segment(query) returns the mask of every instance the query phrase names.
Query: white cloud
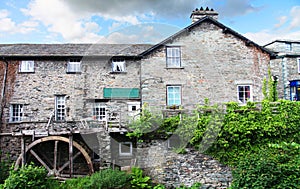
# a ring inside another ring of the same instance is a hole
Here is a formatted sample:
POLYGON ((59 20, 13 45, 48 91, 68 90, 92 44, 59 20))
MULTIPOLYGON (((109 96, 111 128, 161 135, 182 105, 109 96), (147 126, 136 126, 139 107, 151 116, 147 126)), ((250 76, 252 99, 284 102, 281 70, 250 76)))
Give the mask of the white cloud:
POLYGON ((290 13, 291 17, 290 29, 294 29, 295 28, 300 27, 300 6, 296 6, 292 8, 290 13))
POLYGON ((286 23, 288 17, 286 16, 282 16, 278 18, 279 23, 275 24, 275 28, 278 28, 282 26, 286 23))
MULTIPOLYGON (((86 1, 78 0, 64 0, 71 8, 78 12, 100 13, 101 15, 114 20, 119 20, 123 18, 128 18, 128 16, 137 18, 142 17, 145 15, 155 15, 161 17, 173 18, 177 18, 191 12, 198 4, 200 2, 197 0, 172 0, 172 2, 168 1, 156 0, 128 0, 124 1, 116 0, 84 0, 86 1)), ((133 19, 128 21, 134 21, 133 19)))
POLYGON ((83 13, 74 12, 73 10, 70 10, 69 6, 60 0, 42 1, 44 0, 32 0, 29 4, 27 9, 22 9, 23 13, 28 16, 30 16, 33 20, 38 21, 47 27, 48 31, 52 33, 57 33, 61 35, 66 41, 71 42, 93 42, 99 40, 101 36, 98 36, 96 33, 101 29, 99 25, 95 22, 90 21, 90 15, 83 13))
POLYGON ((25 34, 35 30, 38 24, 36 22, 30 21, 25 21, 19 24, 13 21, 9 16, 10 15, 9 11, 5 10, 0 10, 0 23, 1 27, 0 28, 0 32, 6 32, 9 34, 19 34, 17 33, 25 34))
POLYGON ((216 0, 211 0, 211 2, 209 4, 213 7, 219 12, 221 17, 232 17, 242 15, 244 15, 248 13, 260 11, 263 8, 261 7, 256 7, 252 5, 250 0, 222 0, 224 1, 216 0))
POLYGON ((278 39, 287 40, 300 40, 300 30, 297 29, 300 28, 300 6, 295 6, 291 8, 289 16, 282 16, 278 18, 279 22, 280 23, 276 24, 274 29, 267 29, 257 32, 253 33, 249 32, 245 34, 244 35, 248 38, 261 45, 264 45, 275 40, 280 40, 278 39))

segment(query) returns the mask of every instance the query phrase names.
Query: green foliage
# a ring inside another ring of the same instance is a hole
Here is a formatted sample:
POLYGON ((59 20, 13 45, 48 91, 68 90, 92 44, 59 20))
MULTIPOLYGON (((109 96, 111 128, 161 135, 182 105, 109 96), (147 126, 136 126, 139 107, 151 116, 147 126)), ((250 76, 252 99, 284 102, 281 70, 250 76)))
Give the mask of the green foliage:
POLYGON ((128 183, 130 179, 130 175, 129 175, 124 172, 118 170, 106 169, 107 170, 100 171, 95 173, 90 176, 88 176, 80 178, 76 178, 68 180, 63 184, 62 184, 60 188, 63 189, 89 189, 108 188, 112 188, 116 189, 118 188, 122 189, 124 188, 128 188, 127 183, 128 183))
POLYGON ((233 175, 234 179, 231 187, 232 189, 253 188, 272 188, 276 189, 287 188, 300 188, 300 156, 299 152, 300 148, 300 145, 296 143, 282 143, 280 144, 273 144, 268 146, 268 148, 262 149, 256 153, 252 153, 248 155, 241 159, 236 167, 233 171, 233 175))
POLYGON ((132 132, 127 133, 127 136, 132 138, 133 137, 140 139, 138 138, 140 138, 147 133, 149 133, 155 130, 161 126, 163 122, 163 118, 162 118, 161 114, 157 113, 158 114, 153 113, 152 114, 148 108, 147 104, 144 104, 142 108, 142 111, 138 119, 132 121, 128 126, 131 131, 132 132))
POLYGON ((152 188, 151 185, 150 181, 150 177, 149 176, 145 176, 144 177, 143 172, 140 168, 134 167, 131 170, 132 174, 131 172, 131 181, 130 181, 132 189, 133 188, 141 189, 146 188, 152 188))
POLYGON ((190 187, 185 186, 181 186, 178 188, 176 189, 199 189, 201 187, 201 183, 197 183, 199 182, 195 183, 190 187))
MULTIPOLYGON (((9 175, 9 170, 12 163, 9 159, 8 157, 7 160, 1 160, 0 163, 0 183, 4 183, 5 179, 7 179, 9 175)), ((1 150, 0 152, 0 158, 1 156, 1 150)))
POLYGON ((3 187, 3 188, 8 189, 48 189, 58 185, 56 181, 54 180, 47 179, 47 171, 42 167, 37 167, 32 164, 30 164, 22 167, 16 170, 12 168, 10 171, 9 176, 5 181, 3 187))
POLYGON ((155 186, 154 185, 153 189, 165 189, 165 186, 161 184, 159 184, 155 186))

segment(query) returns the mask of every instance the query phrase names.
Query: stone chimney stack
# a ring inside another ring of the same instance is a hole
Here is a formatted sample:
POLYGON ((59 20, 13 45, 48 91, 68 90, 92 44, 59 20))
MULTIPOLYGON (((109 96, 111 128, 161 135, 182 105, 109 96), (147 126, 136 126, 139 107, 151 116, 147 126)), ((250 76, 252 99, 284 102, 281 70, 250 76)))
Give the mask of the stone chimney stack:
POLYGON ((192 23, 196 22, 202 18, 206 16, 208 16, 212 17, 212 18, 217 20, 218 18, 218 13, 213 9, 209 9, 207 6, 205 10, 202 6, 200 9, 196 8, 192 13, 190 17, 192 21, 192 23))

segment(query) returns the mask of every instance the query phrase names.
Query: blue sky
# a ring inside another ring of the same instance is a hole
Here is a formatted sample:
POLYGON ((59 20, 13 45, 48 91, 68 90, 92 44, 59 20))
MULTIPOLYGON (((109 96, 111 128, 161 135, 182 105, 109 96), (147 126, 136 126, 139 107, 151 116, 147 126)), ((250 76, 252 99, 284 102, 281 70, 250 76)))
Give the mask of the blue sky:
POLYGON ((199 0, 83 0, 2 0, 0 6, 0 43, 115 43, 155 43, 160 41, 191 23, 189 16, 195 8, 206 7, 212 8, 219 13, 219 21, 227 26, 257 43, 263 45, 276 39, 287 39, 300 41, 300 0, 199 0))

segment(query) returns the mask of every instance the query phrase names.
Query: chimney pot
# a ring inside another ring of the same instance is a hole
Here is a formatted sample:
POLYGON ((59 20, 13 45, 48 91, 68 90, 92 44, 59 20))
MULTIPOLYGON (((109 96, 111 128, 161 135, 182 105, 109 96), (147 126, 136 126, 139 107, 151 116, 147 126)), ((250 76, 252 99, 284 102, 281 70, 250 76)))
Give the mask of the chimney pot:
POLYGON ((212 18, 217 20, 218 18, 218 14, 213 8, 209 9, 207 6, 205 10, 204 9, 201 5, 201 8, 200 9, 196 8, 196 9, 192 11, 192 13, 190 17, 192 19, 192 23, 196 22, 201 19, 207 16, 211 17, 212 18))

